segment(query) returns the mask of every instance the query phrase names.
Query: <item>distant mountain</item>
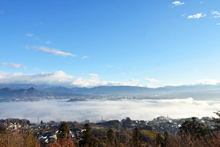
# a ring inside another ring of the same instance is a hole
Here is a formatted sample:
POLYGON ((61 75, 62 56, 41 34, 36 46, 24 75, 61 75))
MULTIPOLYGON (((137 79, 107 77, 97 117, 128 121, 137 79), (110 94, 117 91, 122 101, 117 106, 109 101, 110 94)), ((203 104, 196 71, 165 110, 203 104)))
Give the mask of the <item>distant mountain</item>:
POLYGON ((88 88, 71 88, 75 91, 73 92, 80 93, 97 94, 101 95, 104 94, 108 94, 115 95, 113 94, 124 95, 141 94, 148 94, 150 92, 155 91, 155 89, 143 87, 126 86, 98 86, 100 87, 88 88))
POLYGON ((42 85, 28 84, 0 84, 0 89, 7 87, 9 87, 11 89, 15 90, 24 89, 28 89, 32 87, 34 87, 34 88, 39 90, 44 89, 51 87, 55 87, 54 86, 48 85, 42 85))
POLYGON ((74 93, 75 91, 73 89, 60 86, 55 86, 57 87, 52 87, 42 88, 42 87, 38 89, 42 89, 43 91, 54 92, 67 93, 74 93))
POLYGON ((39 97, 46 96, 50 96, 54 95, 48 92, 40 91, 39 91, 32 87, 28 89, 25 89, 13 90, 9 88, 6 88, 0 89, 0 97, 39 97))
POLYGON ((38 97, 45 96, 77 96, 81 97, 81 96, 85 97, 90 96, 96 96, 119 95, 126 95, 141 96, 153 98, 184 98, 188 97, 199 98, 220 98, 220 85, 202 85, 180 86, 168 86, 157 88, 136 87, 134 86, 101 86, 90 88, 80 88, 78 87, 70 88, 59 86, 44 85, 22 84, 8 84, 6 85, 0 84, 0 87, 5 86, 9 87, 10 88, 6 88, 0 89, 0 97, 5 96, 21 96, 25 97, 32 96, 40 96, 38 97), (28 87, 27 89, 25 88, 19 89, 19 87, 28 87), (33 87, 31 88, 30 86, 34 86, 34 89, 33 87))
POLYGON ((8 88, 6 88, 0 89, 0 97, 37 97, 54 96, 65 96, 69 97, 68 96, 81 97, 83 97, 81 96, 86 97, 90 96, 91 98, 91 95, 85 94, 72 93, 62 92, 58 92, 62 90, 56 90, 56 92, 52 92, 42 91, 36 90, 36 89, 32 87, 28 89, 21 89, 15 90, 8 88))

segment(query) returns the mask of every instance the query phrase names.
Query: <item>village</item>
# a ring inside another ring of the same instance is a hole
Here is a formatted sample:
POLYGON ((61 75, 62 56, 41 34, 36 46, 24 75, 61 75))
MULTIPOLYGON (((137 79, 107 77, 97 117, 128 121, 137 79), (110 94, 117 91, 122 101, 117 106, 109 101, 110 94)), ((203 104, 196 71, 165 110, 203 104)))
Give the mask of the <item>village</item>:
MULTIPOLYGON (((174 135, 178 132, 180 127, 183 122, 192 120, 191 118, 173 119, 172 119, 168 117, 160 116, 150 121, 138 120, 132 120, 128 117, 120 121, 118 120, 108 120, 110 121, 101 120, 100 122, 96 123, 91 122, 88 120, 85 121, 80 123, 75 121, 73 122, 65 122, 68 124, 69 130, 68 137, 76 141, 78 141, 82 140, 83 132, 86 131, 83 124, 88 123, 91 127, 91 131, 104 130, 112 129, 116 132, 118 132, 122 130, 131 130, 135 128, 135 127, 139 127, 140 130, 146 130, 152 132, 157 132, 163 135, 166 131, 170 134, 174 135)), ((0 122, 0 126, 4 127, 12 132, 32 131, 34 134, 35 138, 39 140, 41 144, 49 144, 57 141, 59 129, 62 122, 54 122, 56 121, 45 122, 41 121, 40 123, 31 123, 29 120, 25 119, 19 119, 10 118, 6 119, 1 119, 0 122)), ((204 117, 200 119, 197 119, 198 122, 206 125, 206 126, 211 128, 212 126, 211 118, 207 117, 204 117)))

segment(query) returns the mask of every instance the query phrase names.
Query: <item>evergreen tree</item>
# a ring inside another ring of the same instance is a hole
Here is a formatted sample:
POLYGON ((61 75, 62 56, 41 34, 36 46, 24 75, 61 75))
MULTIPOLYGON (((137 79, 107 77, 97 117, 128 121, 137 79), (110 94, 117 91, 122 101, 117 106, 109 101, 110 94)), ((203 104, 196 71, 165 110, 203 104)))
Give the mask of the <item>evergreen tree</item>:
POLYGON ((68 124, 66 122, 62 122, 61 126, 60 126, 58 134, 59 138, 63 138, 67 137, 67 136, 69 132, 68 124))
POLYGON ((164 142, 162 146, 167 147, 171 146, 170 145, 170 137, 167 131, 166 133, 165 131, 164 135, 165 139, 164 137, 164 142))
POLYGON ((134 147, 141 147, 142 142, 142 138, 138 127, 135 127, 132 138, 132 142, 134 147))
POLYGON ((121 122, 123 128, 125 129, 131 127, 132 121, 129 117, 126 117, 126 119, 122 119, 121 122))
POLYGON ((92 137, 91 129, 88 123, 87 122, 84 126, 86 130, 85 132, 84 130, 83 139, 80 143, 80 146, 85 146, 85 147, 89 146, 89 147, 93 146, 93 142, 92 137))
POLYGON ((109 144, 110 147, 116 147, 118 144, 118 142, 115 136, 115 134, 113 130, 111 129, 107 132, 107 136, 109 144))
POLYGON ((208 134, 208 128, 206 128, 204 124, 198 122, 196 117, 192 117, 192 121, 185 121, 179 129, 179 134, 182 135, 190 135, 198 137, 198 138, 203 137, 208 134))
POLYGON ((216 112, 214 112, 217 116, 218 114, 218 118, 214 118, 214 116, 211 121, 211 122, 215 123, 213 125, 214 130, 213 128, 213 131, 220 131, 220 111, 216 112))
POLYGON ((164 138, 159 132, 156 136, 156 146, 161 146, 164 142, 164 138))

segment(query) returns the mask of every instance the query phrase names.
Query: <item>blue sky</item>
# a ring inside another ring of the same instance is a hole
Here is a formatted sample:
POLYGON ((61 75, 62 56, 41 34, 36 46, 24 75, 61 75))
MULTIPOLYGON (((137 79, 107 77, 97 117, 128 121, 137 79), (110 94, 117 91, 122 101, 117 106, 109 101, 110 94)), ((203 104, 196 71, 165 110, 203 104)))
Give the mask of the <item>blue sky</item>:
POLYGON ((0 47, 1 51, 0 56, 0 83, 22 83, 47 84, 69 86, 91 87, 103 85, 125 85, 154 87, 167 85, 196 84, 215 84, 220 83, 220 6, 220 0, 185 0, 181 1, 161 0, 79 0, 68 0, 64 1, 58 0, 24 0, 20 1, 16 0, 0 0, 0 47))

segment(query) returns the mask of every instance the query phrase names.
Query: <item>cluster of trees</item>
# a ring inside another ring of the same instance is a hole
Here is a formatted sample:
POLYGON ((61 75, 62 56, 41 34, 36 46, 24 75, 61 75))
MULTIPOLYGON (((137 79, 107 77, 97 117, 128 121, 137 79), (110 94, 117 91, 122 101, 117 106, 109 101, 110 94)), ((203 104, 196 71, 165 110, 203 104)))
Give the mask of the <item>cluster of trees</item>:
POLYGON ((165 147, 176 146, 191 147, 195 146, 204 147, 208 146, 213 147, 220 145, 220 136, 218 135, 220 130, 220 114, 219 112, 215 113, 219 116, 219 118, 214 118, 211 120, 214 124, 212 129, 207 127, 203 124, 198 122, 194 116, 191 121, 185 121, 179 129, 179 131, 176 135, 172 135, 167 132, 163 134, 158 133, 154 129, 147 126, 147 129, 144 129, 146 126, 139 129, 139 127, 131 127, 132 121, 130 118, 123 119, 121 122, 115 120, 107 122, 99 123, 104 124, 109 128, 98 129, 91 129, 89 122, 84 125, 84 130, 82 136, 74 139, 71 139, 68 135, 70 129, 68 123, 62 122, 59 129, 57 141, 47 144, 42 145, 39 140, 35 138, 34 132, 26 130, 21 131, 16 133, 14 132, 12 133, 8 130, 1 126, 0 127, 0 147, 38 147, 42 146, 51 147, 165 147), (114 126, 114 128, 110 128, 110 127, 114 126))
MULTIPOLYGON (((171 135, 167 132, 162 134, 155 132, 153 134, 153 139, 152 137, 145 135, 151 131, 141 130, 137 127, 131 129, 127 129, 122 131, 114 131, 113 129, 105 130, 97 130, 91 131, 91 127, 87 122, 84 126, 85 130, 80 141, 75 141, 75 146, 80 147, 160 147, 181 146, 188 147, 195 146, 199 146, 204 147, 209 146, 211 147, 220 145, 220 138, 218 134, 220 126, 219 119, 215 119, 211 120, 216 123, 215 124, 214 130, 208 128, 203 124, 198 122, 194 116, 191 121, 185 121, 179 129, 179 133, 175 135, 171 135)), ((122 123, 123 128, 123 122, 125 126, 131 121, 127 117, 122 123)), ((62 124, 61 127, 62 129, 62 124)), ((67 130, 69 129, 64 129, 67 130)))
POLYGON ((2 126, 0 126, 0 147, 40 147, 40 141, 36 139, 35 138, 34 132, 30 131, 28 131, 24 130, 16 133, 12 133, 8 130, 6 129, 2 126))

